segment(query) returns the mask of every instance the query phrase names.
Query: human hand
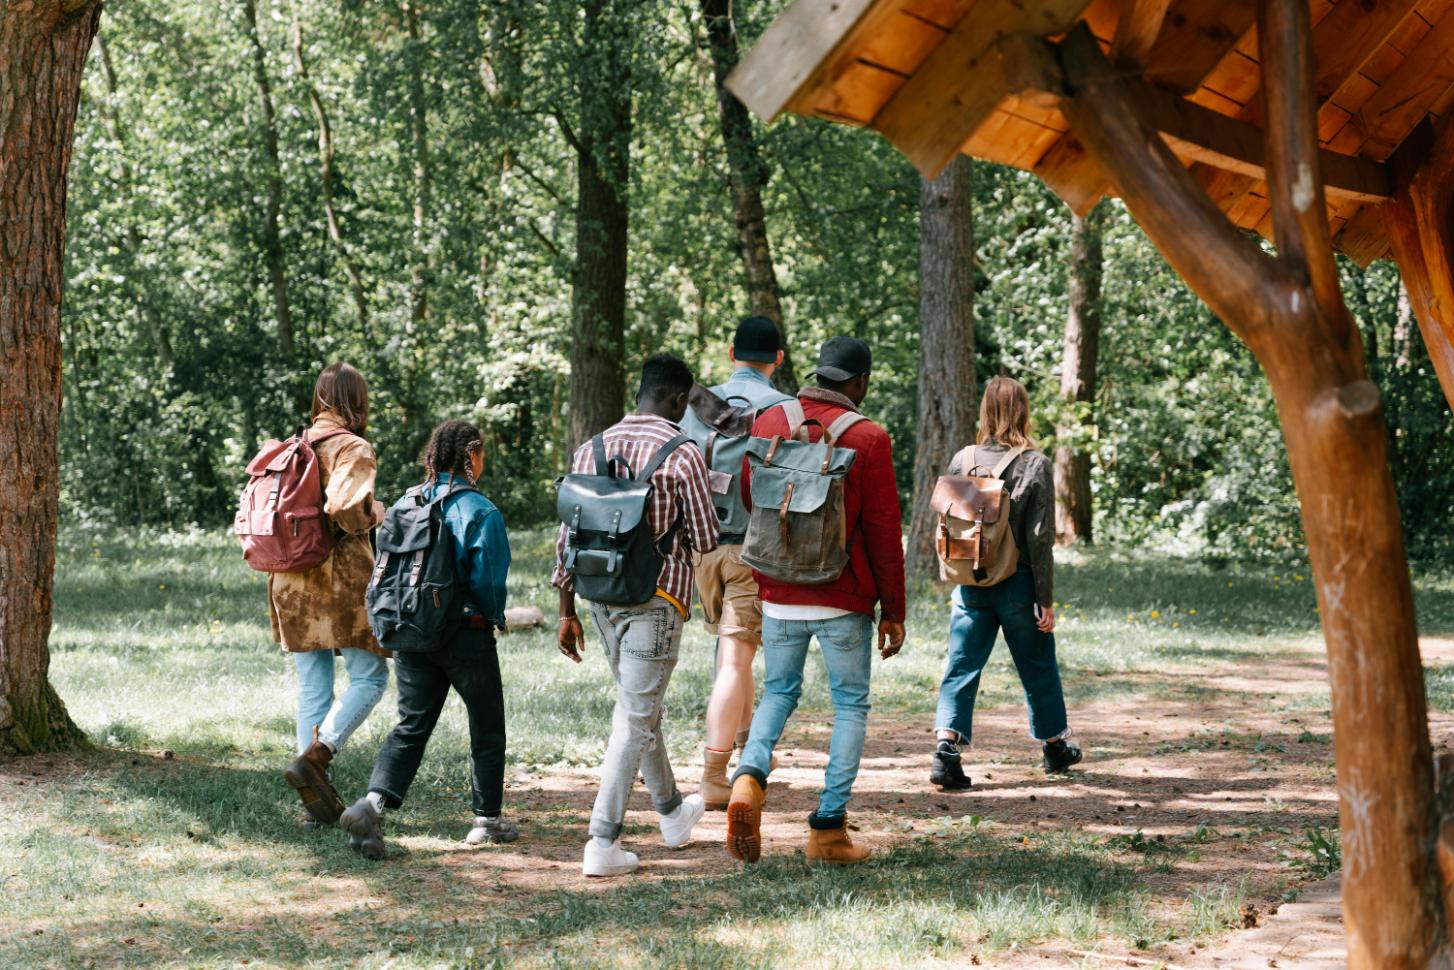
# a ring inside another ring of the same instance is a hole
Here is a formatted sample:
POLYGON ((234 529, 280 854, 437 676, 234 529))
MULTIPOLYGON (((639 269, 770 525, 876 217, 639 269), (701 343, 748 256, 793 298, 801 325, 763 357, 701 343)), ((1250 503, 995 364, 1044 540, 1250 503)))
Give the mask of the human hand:
POLYGON ((906 637, 905 625, 901 622, 882 620, 879 625, 879 650, 881 657, 886 660, 896 655, 902 647, 906 637))
POLYGON ((584 636, 582 626, 577 616, 562 616, 559 622, 557 634, 558 648, 562 654, 578 664, 582 662, 581 653, 584 649, 584 636))
POLYGON ((1036 604, 1034 611, 1037 629, 1044 633, 1052 633, 1057 625, 1053 606, 1040 607, 1036 604))

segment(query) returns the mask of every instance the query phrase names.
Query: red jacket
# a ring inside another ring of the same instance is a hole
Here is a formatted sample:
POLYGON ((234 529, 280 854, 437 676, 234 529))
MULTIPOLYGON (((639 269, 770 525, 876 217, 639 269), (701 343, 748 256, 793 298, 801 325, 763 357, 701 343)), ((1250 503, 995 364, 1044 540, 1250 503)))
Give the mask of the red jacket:
MULTIPOLYGON (((905 573, 899 500, 891 457, 891 439, 885 430, 871 421, 861 421, 849 429, 837 444, 854 450, 857 456, 844 481, 844 503, 850 546, 850 561, 843 574, 832 583, 819 586, 790 584, 756 573, 762 601, 779 604, 828 606, 873 615, 877 603, 882 602, 882 620, 904 622, 906 610, 905 573)), ((819 420, 825 428, 846 410, 855 410, 848 398, 836 393, 813 387, 803 389, 799 396, 806 418, 819 420)), ((788 433, 787 419, 781 407, 772 407, 758 418, 752 429, 753 436, 766 437, 788 433)), ((743 501, 751 508, 751 469, 745 466, 742 478, 743 501)), ((822 428, 809 424, 809 434, 813 442, 822 439, 822 428)))

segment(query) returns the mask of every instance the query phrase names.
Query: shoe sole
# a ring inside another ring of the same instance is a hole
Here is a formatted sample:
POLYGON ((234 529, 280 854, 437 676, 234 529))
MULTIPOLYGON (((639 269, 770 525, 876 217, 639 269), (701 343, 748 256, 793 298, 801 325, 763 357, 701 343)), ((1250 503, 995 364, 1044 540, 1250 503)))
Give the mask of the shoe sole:
POLYGON ((707 811, 725 811, 730 803, 730 800, 708 802, 704 801, 704 805, 707 811))
POLYGON ((756 863, 761 857, 760 817, 749 802, 730 802, 727 808, 728 822, 726 844, 730 855, 734 858, 747 863, 756 863))
POLYGON ((1047 776, 1069 773, 1069 769, 1078 764, 1083 760, 1083 753, 1067 764, 1053 768, 1048 765, 1044 765, 1044 771, 1047 776))
POLYGON ((863 859, 844 860, 834 859, 809 859, 807 860, 810 865, 853 865, 862 863, 868 861, 868 856, 863 859))
POLYGON ((589 878, 604 878, 617 877, 630 874, 636 870, 637 866, 610 866, 594 871, 583 867, 583 874, 589 878))
POLYGON ((337 823, 346 808, 326 778, 317 778, 312 770, 306 764, 302 772, 292 765, 284 771, 283 776, 286 783, 297 791, 305 809, 312 818, 321 823, 330 825, 337 823))

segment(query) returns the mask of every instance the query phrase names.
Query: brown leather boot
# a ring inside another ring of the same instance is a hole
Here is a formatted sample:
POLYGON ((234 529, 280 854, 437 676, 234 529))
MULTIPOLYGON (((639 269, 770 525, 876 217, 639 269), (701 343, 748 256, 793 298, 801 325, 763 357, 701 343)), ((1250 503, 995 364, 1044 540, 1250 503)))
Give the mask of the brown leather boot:
POLYGON ((833 828, 819 828, 811 825, 806 854, 807 861, 835 864, 850 864, 864 862, 870 855, 870 850, 865 846, 855 845, 850 838, 846 817, 841 824, 833 828))
POLYGON ((707 809, 714 811, 726 810, 731 797, 732 786, 727 777, 727 766, 731 755, 730 751, 715 751, 707 747, 704 751, 704 765, 699 792, 707 809))
POLYGON ((319 823, 332 825, 337 822, 345 807, 329 779, 328 768, 334 753, 327 745, 317 739, 315 730, 315 738, 311 745, 293 761, 284 773, 284 780, 297 791, 308 814, 319 823))
POLYGON ((762 785, 751 775, 742 774, 733 783, 730 801, 727 807, 728 822, 726 843, 730 855, 741 861, 751 863, 758 861, 761 853, 761 842, 760 829, 762 808, 765 802, 765 792, 762 785))

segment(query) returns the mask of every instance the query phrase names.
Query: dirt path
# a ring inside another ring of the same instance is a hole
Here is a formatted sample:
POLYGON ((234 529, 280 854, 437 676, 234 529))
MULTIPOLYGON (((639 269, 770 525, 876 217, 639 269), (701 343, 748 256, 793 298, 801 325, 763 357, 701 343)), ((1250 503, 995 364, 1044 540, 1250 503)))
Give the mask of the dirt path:
MULTIPOLYGON (((1192 700, 1106 700, 1075 707, 1072 720, 1088 758, 1068 780, 1048 780, 1038 768, 1038 746, 1028 740, 1024 710, 1013 705, 984 711, 977 717, 975 746, 965 758, 976 785, 971 792, 948 794, 927 786, 930 725, 873 717, 851 814, 862 838, 877 849, 912 840, 966 815, 980 816, 986 831, 1017 835, 1065 830, 1135 841, 1193 843, 1196 849, 1142 874, 1167 907, 1183 906, 1195 893, 1245 880, 1249 902, 1241 918, 1260 935, 1256 947, 1231 931, 1215 942, 1130 951, 1107 944, 1121 966, 1127 954, 1197 967, 1252 966, 1299 966, 1285 936, 1289 920, 1276 917, 1287 888, 1310 882, 1306 873, 1287 866, 1289 847, 1309 829, 1337 827, 1330 720, 1325 706, 1326 667, 1320 646, 1309 643, 1281 653, 1275 662, 1214 664, 1187 674, 1202 688, 1192 700)), ((782 765, 772 776, 764 819, 764 854, 801 852, 824 769, 830 720, 821 716, 794 718, 779 750, 782 765)), ((490 852, 488 881, 520 891, 609 889, 609 884, 579 875, 579 832, 571 829, 521 844, 520 851, 490 852)), ((651 833, 656 817, 639 790, 626 823, 644 863, 636 879, 729 873, 736 865, 721 848, 726 822, 722 813, 708 813, 691 847, 669 853, 651 833)), ((538 812, 588 815, 596 784, 593 770, 552 770, 516 775, 507 798, 527 818, 538 812)), ((1318 956, 1308 968, 1330 967, 1328 944, 1341 938, 1335 903, 1324 885, 1312 904, 1288 910, 1301 923, 1315 917, 1324 924, 1306 942, 1318 956)), ((1056 943, 996 959, 996 966, 1095 966, 1098 961, 1056 943)), ((1429 641, 1425 655, 1430 662, 1454 660, 1454 641, 1429 641)), ((1430 725, 1436 744, 1454 734, 1454 718, 1434 714, 1430 725)), ((678 768, 684 791, 695 787, 699 764, 678 768)), ((461 854, 459 864, 479 865, 480 857, 461 854)))

